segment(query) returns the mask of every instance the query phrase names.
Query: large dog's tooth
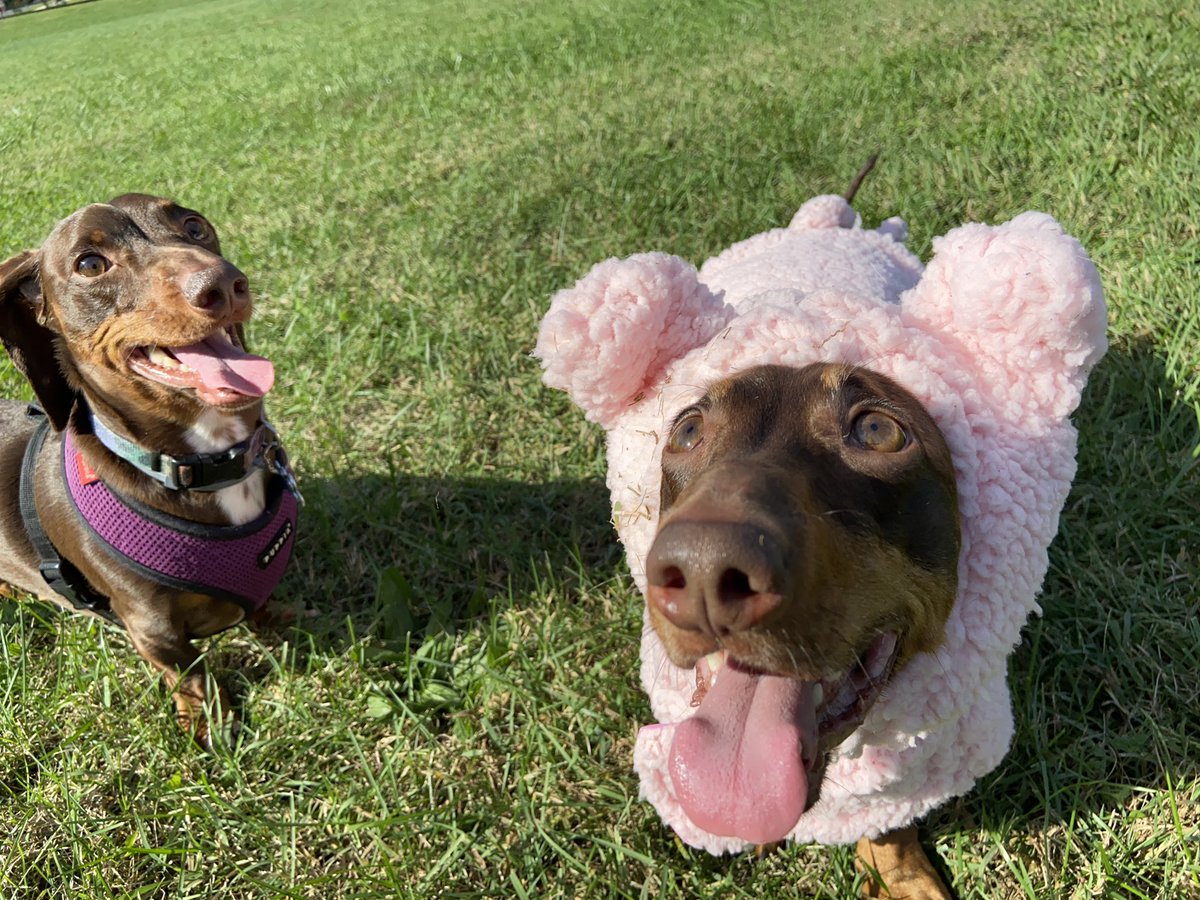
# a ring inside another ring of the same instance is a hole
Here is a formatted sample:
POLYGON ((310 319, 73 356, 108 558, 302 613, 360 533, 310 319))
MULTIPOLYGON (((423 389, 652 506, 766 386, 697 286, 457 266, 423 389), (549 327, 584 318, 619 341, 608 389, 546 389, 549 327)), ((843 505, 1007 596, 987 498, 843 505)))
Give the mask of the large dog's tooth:
POLYGON ((710 676, 709 687, 715 684, 720 670, 726 661, 727 651, 715 651, 706 655, 705 660, 707 663, 711 674, 710 676))
POLYGON ((156 346, 148 348, 147 355, 148 359, 154 364, 166 368, 176 369, 180 367, 180 363, 173 357, 156 346))

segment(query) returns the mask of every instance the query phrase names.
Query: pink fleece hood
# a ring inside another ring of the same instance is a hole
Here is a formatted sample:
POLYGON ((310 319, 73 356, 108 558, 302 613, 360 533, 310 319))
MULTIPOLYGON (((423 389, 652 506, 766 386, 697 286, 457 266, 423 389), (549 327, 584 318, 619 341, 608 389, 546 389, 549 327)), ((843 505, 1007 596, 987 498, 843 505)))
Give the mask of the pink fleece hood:
MULTIPOLYGON (((1104 300, 1096 271, 1077 241, 1047 215, 1028 211, 1002 226, 965 225, 934 241, 934 255, 927 268, 905 247, 906 225, 894 218, 869 231, 843 198, 823 195, 805 203, 789 225, 741 241, 696 269, 677 257, 654 253, 599 263, 572 288, 558 293, 543 321, 535 351, 549 386, 566 390, 588 417, 608 431, 608 481, 617 528, 638 587, 646 591, 644 564, 659 518, 660 456, 673 415, 700 398, 708 384, 752 365, 839 362, 866 366, 894 379, 919 398, 941 428, 954 459, 963 532, 958 594, 939 651, 914 657, 829 761, 819 802, 801 814, 788 838, 837 845, 902 827, 972 785, 1000 763, 1014 730, 1005 664, 1035 603, 1048 564, 1047 554, 1075 469, 1076 433, 1070 421, 1090 371, 1106 350, 1104 300)), ((753 841, 709 833, 689 819, 667 769, 678 723, 694 715, 695 672, 673 666, 655 632, 643 623, 640 675, 658 723, 641 728, 633 755, 643 794, 685 842, 715 853, 738 851, 753 841)))

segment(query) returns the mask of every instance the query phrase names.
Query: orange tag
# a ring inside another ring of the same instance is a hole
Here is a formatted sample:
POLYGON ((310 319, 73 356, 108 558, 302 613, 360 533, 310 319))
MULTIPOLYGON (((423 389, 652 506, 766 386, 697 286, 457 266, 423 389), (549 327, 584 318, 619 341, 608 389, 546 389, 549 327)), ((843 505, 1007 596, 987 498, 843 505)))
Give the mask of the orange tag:
POLYGON ((81 452, 76 451, 76 463, 79 479, 82 485, 90 485, 100 480, 94 470, 84 458, 81 452))

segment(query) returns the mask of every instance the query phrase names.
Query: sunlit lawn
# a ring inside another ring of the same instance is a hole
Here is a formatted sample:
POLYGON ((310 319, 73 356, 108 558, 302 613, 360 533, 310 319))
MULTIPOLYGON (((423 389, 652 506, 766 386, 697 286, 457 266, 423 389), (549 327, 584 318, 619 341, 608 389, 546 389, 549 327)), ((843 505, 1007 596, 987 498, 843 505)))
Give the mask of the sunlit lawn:
MULTIPOLYGON (((609 526, 601 435, 563 397, 543 389, 529 351, 549 296, 605 257, 658 248, 700 261, 738 239, 786 221, 808 195, 841 190, 870 153, 883 155, 857 202, 868 224, 897 213, 910 221, 916 251, 964 219, 1003 220, 1026 208, 1047 209, 1083 240, 1102 271, 1111 309, 1113 348, 1094 376, 1080 414, 1081 463, 1036 620, 1011 663, 1019 733, 1009 758, 972 793, 931 816, 921 833, 962 898, 1200 897, 1200 780, 1195 736, 1200 677, 1196 445, 1200 239, 1200 16, 1186 4, 1036 0, 1016 6, 969 0, 657 3, 495 0, 109 0, 0 21, 0 258, 40 242, 56 220, 80 205, 134 189, 167 194, 206 213, 259 296, 252 345, 275 360, 280 377, 270 405, 301 471, 307 501, 296 560, 275 608, 293 620, 257 634, 241 627, 207 646, 247 712, 248 737, 232 756, 200 756, 174 727, 168 698, 119 632, 31 604, 0 604, 0 896, 8 897, 851 896, 855 878, 848 851, 795 846, 763 860, 709 857, 681 846, 637 796, 631 739, 650 714, 635 677, 640 607, 609 526)), ((0 388, 28 397, 10 366, 1 366, 0 388)))

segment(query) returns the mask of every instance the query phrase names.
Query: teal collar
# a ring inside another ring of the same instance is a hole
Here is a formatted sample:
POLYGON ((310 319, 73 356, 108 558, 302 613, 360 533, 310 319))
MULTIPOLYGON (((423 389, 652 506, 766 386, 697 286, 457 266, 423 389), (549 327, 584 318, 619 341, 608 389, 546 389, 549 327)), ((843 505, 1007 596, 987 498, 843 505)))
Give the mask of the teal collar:
POLYGON ((283 448, 274 427, 263 418, 250 437, 218 453, 200 453, 176 456, 147 449, 119 435, 101 421, 94 411, 87 410, 93 435, 116 456, 169 489, 176 491, 214 491, 243 481, 262 467, 286 475, 290 488, 294 485, 283 448))

